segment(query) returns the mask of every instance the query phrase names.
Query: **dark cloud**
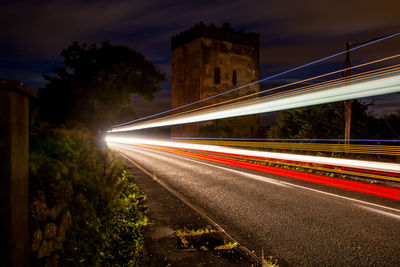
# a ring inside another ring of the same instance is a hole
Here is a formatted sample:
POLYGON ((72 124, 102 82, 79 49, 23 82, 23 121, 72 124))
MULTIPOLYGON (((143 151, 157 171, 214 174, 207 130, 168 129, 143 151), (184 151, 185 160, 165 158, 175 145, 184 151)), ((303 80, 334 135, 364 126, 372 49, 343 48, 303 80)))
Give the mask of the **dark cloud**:
POLYGON ((131 96, 131 101, 133 109, 133 110, 137 116, 137 118, 141 118, 147 116, 148 116, 169 110, 171 108, 171 104, 170 97, 171 99, 170 91, 168 90, 164 90, 159 93, 156 94, 154 99, 153 100, 149 102, 138 96, 134 95, 131 96))
POLYGON ((372 102, 373 104, 369 109, 369 111, 373 114, 380 116, 384 114, 400 114, 400 107, 399 103, 400 97, 400 93, 394 93, 396 94, 391 94, 382 96, 378 96, 370 99, 365 100, 365 102, 370 103, 372 102))
MULTIPOLYGON (((202 21, 219 25, 228 21, 237 30, 241 29, 260 33, 260 46, 261 78, 345 49, 345 41, 360 42, 398 31, 400 27, 399 11, 400 0, 338 0, 332 1, 310 0, 273 1, 257 0, 197 0, 193 1, 173 0, 168 1, 154 0, 141 1, 137 0, 93 0, 89 1, 69 0, 19 0, 7 1, 0 2, 1 15, 0 20, 0 78, 10 77, 21 80, 34 87, 43 86, 43 80, 38 78, 40 73, 48 73, 50 68, 41 66, 49 66, 55 61, 60 62, 60 51, 74 41, 94 43, 109 39, 112 43, 126 45, 143 53, 146 57, 154 62, 170 77, 170 37, 202 21)), ((399 37, 383 46, 355 53, 353 57, 355 62, 366 61, 395 53, 400 46, 399 37)), ((344 57, 331 60, 340 68, 344 57)), ((313 70, 308 73, 299 72, 298 76, 305 75, 313 75, 313 70)), ((325 70, 325 66, 319 66, 319 70, 325 70)))

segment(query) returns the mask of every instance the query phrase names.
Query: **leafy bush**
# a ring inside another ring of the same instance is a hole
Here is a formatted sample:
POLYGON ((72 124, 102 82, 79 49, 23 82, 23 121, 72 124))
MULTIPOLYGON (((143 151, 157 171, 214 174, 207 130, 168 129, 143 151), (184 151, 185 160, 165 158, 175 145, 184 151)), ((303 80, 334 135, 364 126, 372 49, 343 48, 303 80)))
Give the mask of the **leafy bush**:
POLYGON ((144 196, 134 184, 129 181, 132 175, 126 170, 126 166, 117 161, 115 157, 108 148, 97 143, 88 131, 77 127, 71 128, 63 127, 52 129, 44 125, 32 131, 30 138, 30 187, 31 197, 40 192, 44 192, 46 197, 46 203, 62 203, 66 209, 70 210, 72 217, 72 224, 68 230, 59 261, 59 265, 100 265, 137 266, 143 242, 141 231, 142 226, 147 224, 143 202, 144 196))

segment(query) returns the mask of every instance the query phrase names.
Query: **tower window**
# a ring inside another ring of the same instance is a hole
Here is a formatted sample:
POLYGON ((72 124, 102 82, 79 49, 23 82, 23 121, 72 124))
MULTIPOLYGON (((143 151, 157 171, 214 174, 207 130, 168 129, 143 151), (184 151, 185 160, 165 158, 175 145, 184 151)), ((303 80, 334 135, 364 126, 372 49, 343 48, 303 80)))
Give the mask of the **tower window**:
POLYGON ((214 70, 214 84, 220 84, 220 81, 221 71, 219 67, 216 67, 214 70))
POLYGON ((232 83, 235 87, 237 83, 237 77, 236 70, 233 70, 232 79, 232 83))

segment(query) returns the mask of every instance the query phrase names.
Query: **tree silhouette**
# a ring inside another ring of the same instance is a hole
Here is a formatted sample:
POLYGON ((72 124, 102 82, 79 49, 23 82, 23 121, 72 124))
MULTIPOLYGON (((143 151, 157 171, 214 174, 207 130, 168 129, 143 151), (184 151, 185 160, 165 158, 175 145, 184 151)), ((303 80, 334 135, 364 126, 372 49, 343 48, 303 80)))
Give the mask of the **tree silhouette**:
MULTIPOLYGON (((344 106, 343 102, 332 103, 302 108, 297 108, 282 112, 279 117, 276 125, 271 126, 267 133, 268 138, 284 138, 307 139, 344 139, 344 127, 345 123, 344 112, 344 106)), ((368 113, 368 108, 372 103, 368 104, 353 100, 352 105, 352 127, 351 138, 355 138, 390 139, 395 138, 397 128, 390 125, 396 125, 398 117, 394 115, 378 118, 368 113)))
POLYGON ((67 48, 63 50, 61 55, 64 59, 64 66, 53 69, 54 76, 44 76, 49 81, 45 88, 39 89, 39 96, 40 118, 55 125, 71 121, 76 121, 82 123, 93 133, 106 130, 113 125, 120 122, 120 117, 131 111, 130 104, 130 94, 136 94, 150 101, 154 98, 154 94, 161 89, 159 83, 166 80, 165 74, 161 73, 151 62, 147 61, 143 55, 125 46, 114 46, 108 42, 104 42, 99 46, 95 44, 91 45, 75 42, 67 48))

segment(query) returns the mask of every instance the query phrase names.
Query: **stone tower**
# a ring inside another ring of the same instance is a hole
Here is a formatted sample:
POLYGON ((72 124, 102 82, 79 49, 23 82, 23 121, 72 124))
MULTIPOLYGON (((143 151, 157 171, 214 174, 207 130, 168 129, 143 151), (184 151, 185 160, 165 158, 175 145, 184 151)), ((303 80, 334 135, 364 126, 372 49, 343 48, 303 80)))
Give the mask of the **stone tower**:
MULTIPOLYGON (((234 31, 228 23, 219 28, 213 25, 206 25, 201 23, 173 37, 171 41, 172 53, 172 108, 182 106, 253 82, 259 80, 259 35, 254 33, 246 33, 242 31, 234 31)), ((213 121, 171 126, 171 137, 253 137, 257 134, 259 127, 259 115, 250 115, 245 117, 230 118, 213 121)), ((248 94, 259 92, 260 86, 256 84, 241 89, 223 96, 217 97, 189 107, 183 110, 192 109, 217 103, 248 94)))

